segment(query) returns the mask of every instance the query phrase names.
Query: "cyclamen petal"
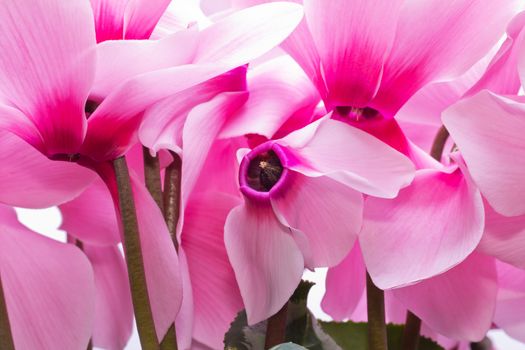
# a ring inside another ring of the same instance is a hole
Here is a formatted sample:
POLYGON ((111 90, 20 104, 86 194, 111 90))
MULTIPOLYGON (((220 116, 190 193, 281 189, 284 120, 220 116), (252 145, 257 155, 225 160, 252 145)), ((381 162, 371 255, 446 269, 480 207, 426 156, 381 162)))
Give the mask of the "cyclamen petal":
POLYGON ((91 267, 86 257, 77 247, 57 242, 28 230, 18 222, 13 209, 5 206, 0 206, 0 215, 2 219, 0 226, 0 273, 13 337, 16 349, 29 350, 42 348, 55 349, 83 349, 87 345, 92 334, 95 311, 95 286, 91 267))
POLYGON ((59 153, 76 153, 82 143, 87 125, 84 113, 84 107, 95 72, 95 35, 92 10, 88 1, 78 1, 66 2, 59 0, 11 0, 0 3, 0 29, 3 34, 0 38, 0 47, 3 53, 0 58, 0 91, 4 97, 19 108, 36 127, 45 143, 44 153, 51 155, 59 153))
POLYGON ((362 219, 363 199, 360 193, 325 176, 311 178, 295 172, 290 172, 290 184, 286 190, 272 197, 271 201, 275 211, 285 220, 284 224, 300 231, 305 234, 309 247, 310 257, 308 267, 334 266, 340 262, 348 253, 353 246, 361 227, 362 219))
POLYGON ((393 290, 394 296, 399 300, 410 310, 424 320, 427 325, 435 331, 448 337, 455 339, 471 341, 481 341, 490 328, 496 304, 497 289, 497 279, 495 259, 476 253, 468 257, 464 262, 443 274, 410 286, 393 290))
POLYGON ((126 266, 122 255, 117 246, 93 246, 83 243, 82 249, 90 261, 94 271, 96 289, 95 296, 96 298, 94 327, 92 341, 94 346, 110 350, 121 350, 126 344, 131 335, 133 326, 133 310, 126 266))
POLYGON ((451 107, 443 114, 443 121, 460 150, 474 181, 492 207, 501 214, 512 216, 525 214, 525 203, 522 199, 525 195, 525 186, 522 180, 525 173, 525 140, 522 135, 525 128, 525 104, 521 97, 502 97, 487 91, 483 91, 471 97, 464 99, 451 107))
POLYGON ((328 2, 321 0, 304 0, 306 20, 319 54, 328 90, 327 103, 330 109, 334 106, 366 107, 375 95, 379 86, 383 72, 383 63, 390 49, 393 42, 401 6, 404 1, 400 0, 385 1, 377 0, 332 0, 328 2))
POLYGON ((324 120, 289 135, 283 139, 282 143, 298 146, 293 151, 304 163, 292 164, 290 168, 310 176, 326 175, 363 193, 381 197, 390 198, 395 197, 401 188, 408 185, 412 181, 414 174, 414 166, 408 158, 382 142, 365 132, 341 122, 333 120, 324 120), (310 137, 303 134, 309 132, 310 137))
POLYGON ((436 275, 446 271, 461 262, 476 248, 483 234, 484 220, 484 210, 480 193, 458 169, 449 173, 437 170, 423 170, 418 172, 414 181, 410 186, 402 190, 397 198, 390 200, 369 197, 365 202, 363 229, 359 235, 359 239, 367 268, 376 285, 384 289, 410 284, 436 275))
POLYGON ((247 202, 245 204, 237 207, 231 211, 226 220, 225 227, 225 242, 227 252, 236 276, 247 313, 249 324, 255 324, 269 317, 279 311, 293 293, 300 281, 304 268, 304 262, 303 257, 289 230, 276 219, 270 204, 254 204, 247 202))

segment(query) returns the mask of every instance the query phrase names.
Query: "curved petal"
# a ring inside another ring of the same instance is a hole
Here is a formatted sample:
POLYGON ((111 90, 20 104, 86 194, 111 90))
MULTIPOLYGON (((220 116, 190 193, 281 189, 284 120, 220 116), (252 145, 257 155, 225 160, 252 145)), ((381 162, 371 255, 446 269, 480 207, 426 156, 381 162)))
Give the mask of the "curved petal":
POLYGON ((400 10, 403 0, 392 0, 387 2, 380 0, 332 0, 328 2, 323 0, 304 0, 305 16, 312 36, 318 50, 327 86, 329 109, 336 106, 366 107, 375 95, 381 78, 383 67, 383 62, 391 47, 394 36, 400 10))
POLYGON ((178 257, 163 216, 159 208, 145 187, 136 177, 131 177, 140 235, 141 245, 149 297, 158 339, 163 339, 168 329, 173 323, 180 308, 182 300, 182 283, 178 257))
MULTIPOLYGON (((318 176, 324 174, 361 192, 376 196, 389 198, 395 197, 399 189, 407 185, 412 181, 414 174, 414 166, 407 157, 365 132, 341 122, 333 120, 326 120, 319 123, 317 129, 309 141, 301 148, 293 150, 300 158, 305 160, 310 166, 304 166, 300 163, 290 168, 308 175, 318 176)), ((298 139, 304 138, 304 131, 300 131, 289 135, 281 142, 285 144, 299 144, 298 139)))
MULTIPOLYGON (((144 119, 139 131, 139 138, 144 145, 155 151, 162 149, 169 149, 173 151, 177 151, 182 148, 183 131, 187 116, 194 107, 209 101, 215 96, 223 92, 234 91, 242 91, 246 90, 246 67, 242 66, 233 70, 183 91, 169 97, 147 109, 144 115, 144 119)), ((207 121, 217 119, 220 126, 224 122, 223 117, 214 117, 214 112, 208 111, 207 121)), ((235 111, 233 108, 228 114, 228 119, 233 117, 235 111)))
POLYGON ((419 317, 433 330, 447 337, 460 340, 479 341, 484 338, 491 325, 496 303, 497 287, 497 279, 496 268, 494 259, 475 253, 459 265, 443 274, 408 287, 393 290, 392 292, 405 306, 419 317))
POLYGON ((363 228, 359 236, 361 247, 368 271, 377 286, 386 289, 411 283, 434 276, 447 270, 461 262, 476 248, 483 234, 484 222, 484 211, 481 196, 478 190, 457 170, 450 174, 439 171, 429 170, 418 172, 414 181, 410 186, 400 191, 399 196, 392 200, 387 200, 370 197, 365 201, 363 228))
POLYGON ((262 64, 249 71, 247 81, 250 95, 244 106, 233 116, 219 137, 228 138, 250 134, 257 134, 271 138, 285 122, 299 112, 301 117, 310 117, 319 101, 319 95, 310 81, 297 64, 287 56, 281 56, 262 64))
POLYGON ((478 248, 480 251, 493 256, 505 262, 521 268, 525 268, 525 215, 510 217, 506 217, 499 214, 487 204, 485 204, 486 221, 485 222, 485 232, 478 248))
POLYGON ((293 293, 300 281, 304 268, 303 257, 288 228, 279 223, 269 205, 259 205, 246 203, 232 210, 226 219, 225 228, 225 243, 227 252, 237 280, 247 313, 249 324, 254 324, 266 319, 280 310, 293 293))
POLYGON ((308 177, 296 172, 289 172, 290 185, 283 191, 271 198, 272 205, 284 220, 283 224, 301 231, 307 238, 309 249, 307 268, 336 266, 349 253, 352 248, 362 223, 363 198, 360 193, 334 180, 324 176, 316 177, 308 177))
POLYGON ((66 231, 70 235, 85 243, 93 245, 115 245, 121 242, 117 218, 111 195, 102 180, 97 178, 86 190, 72 200, 59 206, 62 217, 61 229, 66 231))
POLYGON ((232 321, 243 306, 241 297, 233 269, 230 264, 224 243, 224 224, 229 211, 240 202, 238 198, 217 193, 192 196, 185 213, 186 219, 182 234, 182 247, 187 257, 193 292, 195 316, 193 336, 196 340, 214 349, 223 347, 223 339, 232 321))
POLYGON ((498 292, 496 309, 494 317, 494 322, 498 327, 502 329, 510 336, 520 341, 525 342, 525 321, 522 316, 525 311, 525 271, 503 263, 497 262, 496 266, 498 275, 498 292))
POLYGON ((89 259, 94 271, 96 290, 95 317, 92 341, 94 346, 110 350, 118 350, 123 349, 131 335, 133 326, 133 309, 129 286, 127 271, 123 257, 119 249, 115 246, 104 247, 98 246, 91 246, 83 242, 83 250, 89 259))
POLYGON ((476 62, 482 58, 501 37, 508 22, 519 9, 519 0, 458 0, 449 2, 445 7, 440 0, 421 1, 417 0, 409 0, 404 3, 399 19, 396 36, 389 56, 385 63, 384 72, 380 88, 371 106, 392 117, 397 111, 416 91, 429 82, 454 78, 462 74, 476 62), (474 36, 478 40, 471 40, 474 36))
POLYGON ((303 16, 302 7, 296 4, 287 2, 263 4, 238 11, 213 24, 202 31, 199 38, 199 46, 194 63, 213 63, 229 65, 233 68, 249 62, 265 53, 283 41, 297 27, 303 16))
POLYGON ((327 313, 335 320, 339 321, 350 318, 354 312, 365 291, 366 269, 358 242, 353 249, 339 265, 329 269, 326 278, 326 292, 322 300, 321 307, 327 313))
POLYGON ((96 38, 98 43, 108 40, 114 40, 123 39, 124 33, 123 29, 124 25, 124 13, 129 0, 90 0, 93 9, 95 20, 96 38))
POLYGON ((125 39, 148 39, 153 31, 157 23, 168 6, 171 0, 129 0, 126 9, 124 19, 124 33, 125 39))
POLYGON ((95 35, 92 10, 88 1, 67 2, 56 0, 35 1, 31 0, 3 1, 0 5, 0 30, 3 34, 0 38, 0 47, 3 53, 0 57, 0 92, 29 117, 37 127, 45 142, 47 154, 52 155, 58 153, 76 153, 83 139, 86 125, 84 111, 84 107, 94 75, 95 65, 95 35))
MULTIPOLYGON (((217 136, 227 119, 231 116, 232 112, 239 108, 245 101, 248 96, 246 92, 221 93, 207 103, 199 105, 191 111, 184 126, 183 135, 183 152, 181 190, 181 208, 185 207, 189 197, 194 188, 212 145, 217 136), (214 120, 210 120, 210 116, 214 116, 214 120)), ((183 220, 179 220, 178 227, 179 232, 183 225, 183 220)))
POLYGON ((491 206, 499 213, 511 216, 525 214, 525 203, 522 199, 525 195, 525 186, 522 180, 525 173, 525 141, 521 131, 525 129, 525 105, 521 101, 498 96, 487 91, 483 91, 474 96, 463 100, 446 110, 443 115, 443 121, 460 150, 472 177, 491 206))
POLYGON ((3 151, 0 155, 0 179, 0 202, 14 206, 30 208, 44 208, 63 203, 74 198, 84 191, 95 180, 96 176, 94 172, 75 163, 50 160, 31 146, 12 134, 3 132, 0 136, 0 146, 3 151))
POLYGON ((183 292, 182 298, 183 298, 180 310, 175 321, 176 332, 178 348, 183 349, 190 349, 193 337, 195 318, 195 305, 193 295, 193 291, 189 268, 188 267, 188 261, 184 249, 179 249, 178 253, 181 268, 183 292))
MULTIPOLYGON (((91 336, 93 328, 95 301, 95 287, 92 270, 87 259, 78 248, 58 242, 32 232, 8 218, 0 223, 0 272, 13 336, 16 348, 22 350, 43 349, 82 349, 86 347, 91 336), (62 331, 67 324, 67 332, 62 331)), ((12 217, 13 208, 1 207, 1 215, 3 219, 7 215, 12 217)))
POLYGON ((182 30, 160 40, 123 40, 107 41, 97 45, 97 55, 98 59, 95 80, 91 91, 91 95, 101 99, 107 96, 120 84, 128 79, 137 75, 160 69, 191 63, 195 54, 198 42, 198 32, 192 28, 187 30, 182 30))
POLYGON ((286 3, 262 4, 261 5, 234 13, 202 31, 199 35, 199 45, 194 61, 198 64, 178 66, 140 75, 123 83, 106 98, 89 119, 89 126, 82 152, 98 160, 112 159, 123 154, 136 139, 136 133, 142 118, 142 112, 154 103, 183 90, 231 70, 246 63, 263 54, 282 42, 293 30, 302 18, 301 7, 295 4, 286 3))
POLYGON ((517 67, 520 61, 520 54, 523 49, 525 37, 525 12, 521 12, 512 20, 507 29, 507 38, 494 57, 487 68, 485 73, 473 87, 467 92, 466 96, 470 96, 484 89, 487 89, 495 93, 502 94, 517 94, 520 87, 520 79, 517 67))

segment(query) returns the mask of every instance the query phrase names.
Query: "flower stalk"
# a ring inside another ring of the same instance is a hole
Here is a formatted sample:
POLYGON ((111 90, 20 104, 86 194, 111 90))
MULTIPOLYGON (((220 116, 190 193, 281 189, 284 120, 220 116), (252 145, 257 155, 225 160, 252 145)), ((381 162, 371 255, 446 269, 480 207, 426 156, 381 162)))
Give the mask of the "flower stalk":
MULTIPOLYGON (((152 156, 147 147, 143 147, 144 171, 146 187, 162 212, 168 225, 164 202, 164 195, 162 189, 162 185, 160 167, 160 162, 158 156, 152 156)), ((160 350, 177 350, 178 348, 175 324, 172 324, 167 333, 160 343, 160 350)))
POLYGON ((267 322, 267 326, 265 342, 265 349, 267 350, 273 347, 285 342, 286 325, 288 310, 288 302, 286 302, 284 306, 275 314, 269 318, 267 322))
POLYGON ((145 180, 146 187, 153 198, 163 213, 164 212, 164 208, 162 188, 161 183, 160 162, 158 156, 152 156, 149 151, 148 147, 143 147, 144 170, 145 180))
POLYGON ((388 350, 387 339, 387 334, 385 318, 384 292, 374 284, 369 274, 367 272, 367 284, 366 282, 367 290, 367 301, 368 323, 368 350, 388 350))
POLYGON ((412 313, 413 312, 408 311, 407 313, 406 320, 403 333, 402 341, 402 345, 401 349, 410 350, 417 350, 419 345, 421 324, 421 319, 412 313))
POLYGON ((15 350, 8 313, 5 297, 3 289, 2 281, 0 275, 0 349, 5 350, 15 350))
POLYGON ((177 250, 178 248, 178 243, 176 235, 176 228, 179 220, 180 212, 181 190, 181 183, 182 161, 178 154, 172 153, 174 160, 166 169, 164 184, 164 191, 163 195, 164 199, 164 215, 170 234, 177 250))
POLYGON ((114 160, 113 165, 117 182, 120 218, 121 218, 124 236, 124 247, 133 304, 139 337, 143 350, 159 350, 159 344, 156 333, 153 318, 148 292, 143 261, 136 210, 134 202, 132 189, 127 164, 125 158, 121 157, 114 160))

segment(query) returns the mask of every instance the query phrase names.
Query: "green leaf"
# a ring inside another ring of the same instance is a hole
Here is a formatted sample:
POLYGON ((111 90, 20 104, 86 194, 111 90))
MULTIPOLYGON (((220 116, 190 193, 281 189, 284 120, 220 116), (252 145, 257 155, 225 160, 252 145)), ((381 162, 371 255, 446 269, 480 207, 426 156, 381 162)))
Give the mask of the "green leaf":
MULTIPOLYGON (((324 332, 330 336, 342 349, 361 350, 367 350, 367 323, 362 323, 346 322, 342 323, 336 322, 319 322, 320 325, 324 332)), ((404 325, 387 324, 388 346, 388 350, 401 350, 401 344, 404 325)), ((421 336, 418 350, 445 350, 432 340, 421 336)))
MULTIPOLYGON (((332 350, 338 347, 332 342, 326 340, 327 336, 323 334, 315 319, 311 313, 307 308, 307 297, 310 289, 315 283, 302 281, 290 299, 288 306, 286 336, 286 341, 300 345, 310 350, 332 350), (318 336, 319 332, 321 334, 322 342, 318 336)), ((247 326, 247 320, 246 313, 243 309, 232 323, 224 339, 225 348, 229 350, 255 350, 262 349, 264 344, 266 325, 266 321, 253 326, 247 326)))
POLYGON ((307 350, 305 347, 290 342, 286 343, 280 344, 270 349, 271 350, 307 350))

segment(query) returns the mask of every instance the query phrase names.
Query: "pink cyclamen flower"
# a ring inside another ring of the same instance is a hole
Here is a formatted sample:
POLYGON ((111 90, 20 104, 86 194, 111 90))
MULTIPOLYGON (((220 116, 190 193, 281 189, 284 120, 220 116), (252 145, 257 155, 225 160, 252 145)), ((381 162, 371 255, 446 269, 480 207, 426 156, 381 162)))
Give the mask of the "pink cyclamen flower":
POLYGON ((386 197, 394 197, 400 188, 411 182, 413 174, 413 166, 409 160, 396 151, 364 132, 340 122, 328 119, 330 115, 279 140, 270 140, 244 153, 239 170, 239 185, 245 202, 231 211, 225 223, 225 241, 228 254, 237 278, 250 323, 256 323, 277 312, 291 295, 299 282, 305 267, 333 266, 342 260, 352 247, 361 225, 362 209, 362 196, 360 192, 386 197))
MULTIPOLYGON (((491 327, 497 306, 498 282, 495 259, 479 252, 474 252, 456 266, 443 273, 408 286, 385 291, 386 306, 389 322, 404 323, 407 309, 423 320, 423 333, 434 338, 438 334, 455 341, 480 341, 491 327)), ((328 271, 326 283, 326 293, 322 301, 322 309, 336 320, 351 319, 357 321, 366 320, 366 296, 365 289, 366 269, 358 243, 342 263, 328 271)), ((507 323, 511 321, 506 314, 507 323)))
MULTIPOLYGON (((449 80, 462 74, 486 54, 502 35, 505 26, 511 17, 520 7, 519 1, 509 0, 504 2, 492 0, 431 1, 403 0, 389 1, 387 5, 383 1, 355 0, 336 0, 327 2, 320 0, 304 0, 305 18, 290 37, 281 45, 301 66, 317 88, 324 101, 327 111, 334 111, 333 117, 345 121, 370 133, 410 157, 413 151, 403 132, 393 118, 402 106, 420 89, 431 82, 449 80), (475 35, 479 40, 470 40, 475 35)), ((271 0, 235 0, 234 5, 242 7, 271 0)))

